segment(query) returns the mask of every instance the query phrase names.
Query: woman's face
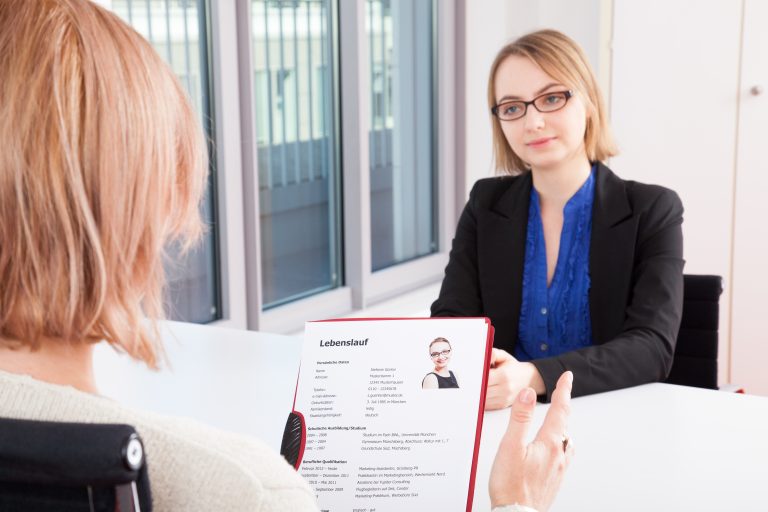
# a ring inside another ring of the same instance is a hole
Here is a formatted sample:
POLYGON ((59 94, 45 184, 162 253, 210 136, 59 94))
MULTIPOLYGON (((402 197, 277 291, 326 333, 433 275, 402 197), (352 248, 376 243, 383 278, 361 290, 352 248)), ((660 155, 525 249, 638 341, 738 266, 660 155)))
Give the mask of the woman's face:
MULTIPOLYGON (((512 150, 534 170, 556 169, 573 162, 581 163, 587 159, 584 141, 587 119, 587 109, 576 90, 562 109, 542 114, 532 105, 528 105, 525 117, 510 121, 499 121, 506 139, 512 150)), ((495 99, 497 105, 505 101, 516 100, 530 101, 548 92, 560 92, 573 89, 549 76, 536 64, 528 58, 519 56, 509 56, 498 66, 494 79, 495 99)))
POLYGON ((433 343, 430 348, 430 355, 436 369, 440 370, 447 367, 450 360, 451 347, 448 342, 438 341, 440 342, 433 343))

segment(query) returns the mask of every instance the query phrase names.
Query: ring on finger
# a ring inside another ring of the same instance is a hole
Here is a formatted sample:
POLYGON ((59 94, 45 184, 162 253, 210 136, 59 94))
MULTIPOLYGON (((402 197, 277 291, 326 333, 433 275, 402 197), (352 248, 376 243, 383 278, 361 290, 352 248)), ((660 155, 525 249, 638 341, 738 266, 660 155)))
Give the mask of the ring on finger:
POLYGON ((563 434, 562 437, 562 448, 564 453, 567 452, 568 446, 573 444, 570 438, 567 434, 563 434))

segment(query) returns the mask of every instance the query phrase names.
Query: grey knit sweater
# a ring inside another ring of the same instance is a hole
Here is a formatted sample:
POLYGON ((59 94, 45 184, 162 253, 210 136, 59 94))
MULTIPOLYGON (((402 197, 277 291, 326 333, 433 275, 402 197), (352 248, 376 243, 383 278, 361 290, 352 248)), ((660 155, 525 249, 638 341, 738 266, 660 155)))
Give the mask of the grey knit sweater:
POLYGON ((109 399, 82 392, 73 388, 45 383, 26 376, 0 371, 0 416, 10 418, 99 423, 123 423, 133 425, 144 440, 155 511, 160 511, 308 511, 317 509, 313 492, 283 458, 259 441, 247 437, 213 429, 186 419, 167 417, 129 409, 109 399))

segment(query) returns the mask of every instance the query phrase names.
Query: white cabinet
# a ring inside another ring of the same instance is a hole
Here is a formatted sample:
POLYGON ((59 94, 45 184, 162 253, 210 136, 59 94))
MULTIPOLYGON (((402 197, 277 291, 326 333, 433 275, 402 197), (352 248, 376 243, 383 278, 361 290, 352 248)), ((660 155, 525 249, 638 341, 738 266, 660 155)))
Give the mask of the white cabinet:
POLYGON ((768 92, 768 4, 764 0, 746 0, 745 5, 739 93, 738 139, 735 175, 735 200, 733 250, 731 337, 732 381, 745 386, 748 392, 768 395, 768 323, 765 316, 768 311, 768 194, 768 92))
POLYGON ((611 164, 622 177, 662 184, 678 191, 686 209, 684 225, 686 273, 722 274, 726 285, 721 301, 720 384, 732 382, 745 386, 748 392, 768 395, 768 378, 764 369, 768 360, 768 337, 762 316, 768 303, 768 267, 762 263, 768 251, 768 170, 765 138, 768 107, 766 94, 754 96, 748 92, 756 84, 768 89, 768 4, 760 0, 713 0, 702 2, 694 0, 648 1, 614 0, 611 117, 622 153, 611 164))

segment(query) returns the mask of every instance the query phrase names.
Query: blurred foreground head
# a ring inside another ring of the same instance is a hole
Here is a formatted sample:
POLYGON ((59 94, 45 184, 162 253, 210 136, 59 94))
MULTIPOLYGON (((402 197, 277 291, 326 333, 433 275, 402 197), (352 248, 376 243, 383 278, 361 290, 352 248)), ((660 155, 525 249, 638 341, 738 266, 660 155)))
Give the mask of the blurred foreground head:
POLYGON ((177 79, 146 40, 112 13, 86 0, 0 0, 0 220, 0 345, 37 348, 43 343, 90 343, 104 340, 154 368, 162 351, 154 323, 142 319, 163 317, 163 253, 167 241, 190 247, 204 230, 198 210, 206 179, 205 143, 197 117, 177 79))

